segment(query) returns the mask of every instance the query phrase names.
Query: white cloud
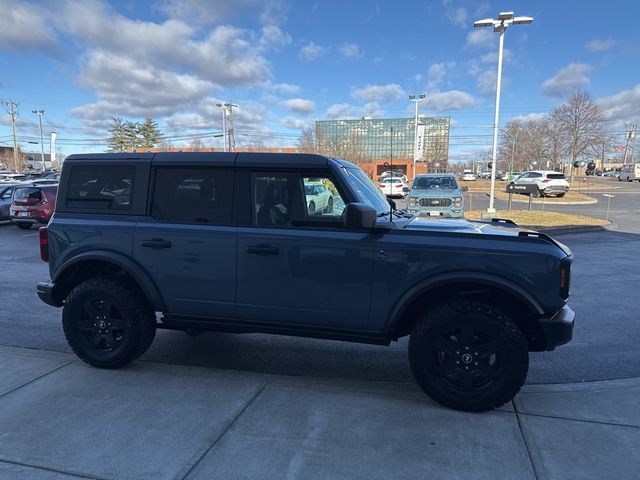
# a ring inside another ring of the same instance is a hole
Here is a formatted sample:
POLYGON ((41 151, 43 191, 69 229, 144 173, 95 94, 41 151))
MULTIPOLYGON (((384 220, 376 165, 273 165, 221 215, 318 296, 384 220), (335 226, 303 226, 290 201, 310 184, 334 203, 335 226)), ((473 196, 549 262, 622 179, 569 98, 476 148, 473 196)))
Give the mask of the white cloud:
POLYGON ((260 46, 265 49, 275 48, 287 45, 291 43, 292 39, 290 35, 282 30, 279 26, 273 24, 262 26, 261 35, 259 42, 260 46))
POLYGON ((268 81, 270 77, 267 61, 256 47, 251 32, 229 26, 219 26, 212 29, 203 39, 195 40, 196 33, 191 26, 179 20, 170 19, 162 23, 156 23, 127 19, 98 1, 86 0, 80 3, 67 1, 59 16, 59 27, 72 36, 82 45, 94 50, 102 50, 156 68, 192 72, 220 85, 257 85, 268 81))
POLYGON ((476 100, 469 94, 465 92, 457 90, 450 90, 450 91, 430 93, 427 97, 426 104, 428 109, 439 111, 456 110, 475 106, 476 100))
POLYGON ((495 71, 489 70, 479 75, 477 79, 477 87, 480 94, 486 96, 491 95, 495 95, 496 91, 496 84, 497 74, 495 71))
POLYGON ((301 113, 310 113, 314 112, 316 107, 315 103, 311 100, 299 98, 294 98, 285 101, 284 105, 286 109, 292 112, 301 113))
POLYGON ((301 130, 307 128, 310 124, 306 121, 298 118, 290 117, 284 117, 280 122, 284 127, 291 129, 299 129, 301 130))
POLYGON ((607 119, 621 126, 625 122, 637 121, 640 108, 640 84, 637 85, 631 89, 621 91, 613 95, 602 98, 597 102, 603 110, 607 119))
POLYGON ((79 78, 80 85, 95 92, 98 98, 97 102, 72 109, 72 114, 78 115, 89 121, 94 121, 115 116, 143 117, 148 115, 153 116, 163 116, 192 105, 202 99, 213 90, 214 84, 191 75, 181 74, 155 68, 149 65, 102 51, 94 51, 89 54, 84 69, 79 78))
POLYGON ((465 48, 495 48, 496 46, 497 36, 489 29, 481 28, 483 29, 476 29, 469 31, 467 35, 466 40, 465 48))
POLYGON ((590 80, 587 75, 592 70, 591 66, 584 64, 571 63, 557 72, 554 76, 544 81, 542 85, 542 91, 551 96, 563 96, 572 93, 577 89, 589 84, 590 80))
POLYGON ((447 12, 447 16, 454 25, 465 28, 464 27, 468 26, 468 20, 469 16, 467 10, 462 7, 457 8, 447 12))
MULTIPOLYGON (((498 58, 498 52, 490 52, 485 54, 480 57, 480 62, 485 63, 493 64, 497 64, 498 58)), ((512 60, 513 56, 511 51, 505 47, 503 50, 503 62, 508 63, 512 60)))
POLYGON ((293 95, 298 93, 301 91, 301 87, 297 85, 285 83, 278 83, 280 84, 275 84, 270 87, 274 92, 286 95, 293 95))
POLYGON ((603 52, 608 50, 612 48, 616 45, 615 41, 611 39, 595 39, 587 42, 585 45, 586 49, 591 52, 603 52))
POLYGON ((313 61, 326 54, 329 48, 318 45, 313 42, 309 42, 300 49, 299 56, 302 59, 310 61, 313 61))
POLYGON ((402 98, 406 96, 405 92, 399 85, 394 83, 395 84, 377 85, 366 85, 365 87, 352 89, 351 94, 352 98, 366 101, 367 102, 391 102, 402 98))
POLYGON ((358 44, 346 42, 340 46, 338 50, 344 58, 358 58, 362 56, 362 53, 358 44))
POLYGON ((342 119, 355 118, 359 116, 357 112, 358 109, 354 105, 346 103, 332 104, 327 110, 325 115, 327 119, 333 120, 334 119, 342 119))
POLYGON ((57 38, 51 26, 44 8, 28 3, 11 0, 0 0, 0 46, 0 50, 6 50, 18 52, 33 50, 39 50, 51 54, 57 55, 61 53, 57 38))
POLYGON ((227 0, 166 0, 159 5, 161 11, 171 18, 176 18, 191 23, 195 23, 201 25, 210 25, 222 22, 243 14, 248 10, 257 8, 263 5, 263 0, 234 0, 232 3, 227 0))

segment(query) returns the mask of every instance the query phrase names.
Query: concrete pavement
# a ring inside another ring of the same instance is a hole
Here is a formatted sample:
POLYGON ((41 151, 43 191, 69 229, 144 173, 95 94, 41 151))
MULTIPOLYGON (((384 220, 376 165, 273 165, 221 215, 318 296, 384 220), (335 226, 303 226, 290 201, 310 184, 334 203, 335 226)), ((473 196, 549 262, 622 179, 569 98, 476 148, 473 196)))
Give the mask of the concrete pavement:
POLYGON ((0 479, 282 479, 402 479, 425 478, 452 479, 637 479, 640 468, 640 379, 575 384, 527 386, 509 406, 483 415, 446 410, 425 397, 414 383, 273 375, 139 361, 117 372, 90 368, 70 354, 0 346, 0 479))

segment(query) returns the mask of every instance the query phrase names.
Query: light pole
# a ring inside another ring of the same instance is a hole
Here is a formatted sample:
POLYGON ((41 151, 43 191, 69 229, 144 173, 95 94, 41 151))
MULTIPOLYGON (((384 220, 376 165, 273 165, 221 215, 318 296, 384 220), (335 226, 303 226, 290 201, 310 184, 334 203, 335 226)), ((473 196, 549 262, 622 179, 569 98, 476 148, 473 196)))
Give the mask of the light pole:
POLYGON ((501 83, 504 36, 504 32, 509 25, 526 24, 532 23, 533 17, 514 17, 513 12, 500 12, 497 19, 488 18, 474 22, 474 27, 493 27, 493 31, 499 33, 498 69, 497 74, 496 92, 495 113, 493 131, 493 145, 492 158, 491 179, 490 202, 487 213, 495 213, 494 203, 495 183, 495 175, 497 159, 497 144, 501 83))
POLYGON ((45 112, 44 110, 39 110, 35 109, 31 112, 39 116, 39 120, 40 136, 41 154, 42 168, 42 172, 46 171, 45 170, 44 149, 43 139, 42 122, 42 116, 43 116, 45 112))
POLYGON ((421 155, 418 144, 418 104, 425 100, 425 94, 419 94, 417 98, 414 94, 409 96, 410 101, 415 103, 415 113, 414 136, 414 147, 413 170, 413 179, 416 175, 416 162, 421 155))

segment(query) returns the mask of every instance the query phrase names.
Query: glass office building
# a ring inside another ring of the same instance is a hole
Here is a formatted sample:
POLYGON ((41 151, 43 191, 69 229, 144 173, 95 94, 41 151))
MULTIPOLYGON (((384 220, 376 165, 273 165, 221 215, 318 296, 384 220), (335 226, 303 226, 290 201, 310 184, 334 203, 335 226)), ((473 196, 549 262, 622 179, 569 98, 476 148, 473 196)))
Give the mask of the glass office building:
MULTIPOLYGON (((415 131, 415 119, 411 118, 378 119, 364 118, 356 120, 334 120, 316 121, 316 140, 318 150, 322 153, 345 158, 352 157, 357 153, 360 161, 369 162, 378 160, 399 159, 413 159, 415 131)), ((421 161, 440 163, 442 167, 446 166, 448 159, 449 133, 450 121, 448 117, 430 117, 420 116, 417 124, 425 126, 424 149, 421 161)))

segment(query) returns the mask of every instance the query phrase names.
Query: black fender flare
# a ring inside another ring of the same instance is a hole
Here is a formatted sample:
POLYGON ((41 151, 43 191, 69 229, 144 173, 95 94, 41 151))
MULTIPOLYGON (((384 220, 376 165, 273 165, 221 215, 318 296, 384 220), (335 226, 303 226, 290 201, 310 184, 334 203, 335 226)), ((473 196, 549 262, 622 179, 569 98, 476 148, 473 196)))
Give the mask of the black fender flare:
POLYGON ((472 283, 498 289, 517 298, 527 305, 533 315, 540 316, 544 315, 544 310, 538 301, 528 292, 523 288, 513 282, 499 276, 494 275, 481 272, 454 272, 435 275, 416 284, 407 290, 396 303, 390 314, 386 330, 388 332, 394 332, 403 315, 408 307, 417 299, 432 289, 443 286, 465 283, 472 283))
POLYGON ((75 255, 60 266, 52 277, 52 282, 55 284, 60 277, 70 268, 84 261, 97 260, 112 264, 120 268, 130 275, 139 286, 155 311, 165 312, 166 310, 164 301, 157 286, 150 276, 145 271, 140 264, 123 254, 111 251, 103 250, 92 250, 75 255))

